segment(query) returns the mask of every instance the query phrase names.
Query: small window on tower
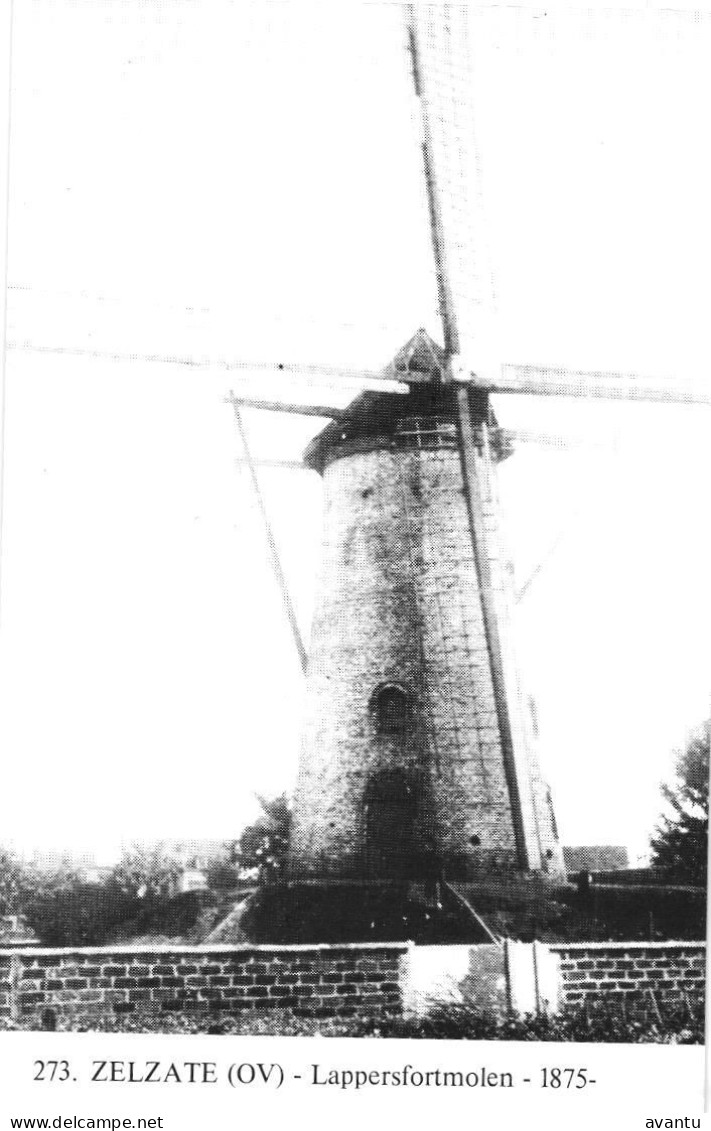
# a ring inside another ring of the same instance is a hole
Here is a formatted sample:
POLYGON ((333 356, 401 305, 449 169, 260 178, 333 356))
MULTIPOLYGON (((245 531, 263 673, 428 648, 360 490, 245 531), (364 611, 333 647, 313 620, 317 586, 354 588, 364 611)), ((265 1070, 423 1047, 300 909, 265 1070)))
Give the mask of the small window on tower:
POLYGON ((392 736, 402 735, 408 729, 411 715, 411 703, 410 696, 405 688, 397 684, 388 683, 377 688, 371 698, 370 706, 376 728, 381 735, 392 736))

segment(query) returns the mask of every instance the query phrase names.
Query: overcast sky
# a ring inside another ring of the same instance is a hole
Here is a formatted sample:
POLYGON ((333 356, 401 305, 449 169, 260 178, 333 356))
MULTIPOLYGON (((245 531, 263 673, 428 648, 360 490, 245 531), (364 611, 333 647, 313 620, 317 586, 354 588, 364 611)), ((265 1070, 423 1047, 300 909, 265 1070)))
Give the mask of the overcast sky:
MULTIPOLYGON (((91 353, 300 360, 382 367, 420 324, 439 335, 414 114, 398 4, 322 5, 133 0, 15 0, 9 231, 9 341, 6 378, 5 473, 0 650, 1 835, 22 844, 75 844, 108 854, 123 836, 233 837, 255 811, 254 791, 277 793, 294 783, 303 681, 279 604, 225 394, 239 378, 221 368, 111 360, 91 353)), ((689 373, 708 372, 711 301, 710 18, 664 5, 592 12, 569 6, 473 7, 478 137, 489 248, 507 359, 689 373)), ((495 407, 504 426, 564 432, 586 442, 563 450, 522 446, 500 471, 505 525, 520 585, 547 559, 516 615, 521 666, 540 713, 541 751, 565 843, 620 843, 641 854, 659 811, 659 782, 670 773, 673 750, 708 712, 711 545, 708 528, 708 410, 499 397, 495 407), (618 453, 594 446, 616 434, 618 453)), ((305 634, 308 630, 319 557, 320 484, 309 472, 264 471, 265 491, 305 634)), ((316 422, 250 413, 250 431, 257 454, 297 457, 316 422)), ((338 394, 312 388, 316 402, 338 394)))

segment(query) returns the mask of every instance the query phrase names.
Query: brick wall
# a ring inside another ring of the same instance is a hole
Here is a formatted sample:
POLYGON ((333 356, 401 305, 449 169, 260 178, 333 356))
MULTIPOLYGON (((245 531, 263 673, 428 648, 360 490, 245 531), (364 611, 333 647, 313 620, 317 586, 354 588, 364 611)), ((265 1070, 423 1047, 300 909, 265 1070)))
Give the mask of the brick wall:
POLYGON ((62 949, 35 949, 0 953, 0 1017, 40 1022, 43 1011, 50 1009, 58 1016, 77 1018, 145 1011, 212 1010, 241 1011, 285 1008, 302 1017, 347 1017, 365 1009, 370 1013, 400 1011, 399 959, 408 947, 398 944, 361 944, 341 946, 154 948, 141 947, 62 949))
POLYGON ((562 1003, 573 1003, 585 1000, 607 1000, 648 997, 650 991, 659 999, 683 1001, 685 995, 692 1004, 703 1000, 705 987, 705 944, 701 942, 665 942, 661 943, 593 943, 554 945, 550 949, 560 957, 561 999, 562 1003))
MULTIPOLYGON (((277 1008, 305 1017, 339 1017, 401 1011, 412 993, 417 967, 424 959, 432 999, 443 980, 451 990, 458 969, 469 1000, 472 996, 471 971, 478 968, 471 951, 482 953, 492 948, 452 946, 413 948, 404 943, 278 947, 133 947, 0 951, 0 1019, 14 1019, 39 1026, 45 1009, 73 1020, 141 1011, 224 1010, 233 1013, 277 1008)), ((663 943, 535 944, 559 957, 560 1005, 590 1000, 643 997, 651 990, 658 1001, 687 1000, 695 1008, 704 997, 705 943, 663 943)), ((539 963, 523 963, 530 971, 531 989, 542 968, 539 963)), ((519 1008, 526 1013, 533 1007, 518 993, 519 1008)), ((518 950, 532 950, 530 946, 515 943, 518 950)))

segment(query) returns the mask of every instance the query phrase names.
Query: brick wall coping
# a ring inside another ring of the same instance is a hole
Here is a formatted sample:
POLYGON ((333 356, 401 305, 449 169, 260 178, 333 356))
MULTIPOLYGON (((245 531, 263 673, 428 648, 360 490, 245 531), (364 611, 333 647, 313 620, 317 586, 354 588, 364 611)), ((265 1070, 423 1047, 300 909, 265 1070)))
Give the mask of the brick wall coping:
POLYGON ((637 940, 633 942, 616 941, 600 942, 553 943, 540 944, 555 952, 566 951, 614 950, 685 949, 705 949, 707 943, 701 940, 673 941, 641 941, 637 940))
MULTIPOLYGON (((268 954, 312 953, 380 951, 384 950, 404 954, 415 945, 409 942, 307 944, 276 945, 264 944, 212 944, 200 946, 173 945, 167 944, 117 945, 82 947, 48 948, 34 946, 25 948, 8 946, 0 946, 0 959, 4 955, 12 955, 24 958, 79 955, 149 955, 172 954, 194 955, 263 953, 268 954)), ((559 943, 540 943, 553 952, 579 952, 613 950, 626 950, 705 949, 706 943, 700 940, 675 941, 638 941, 631 942, 622 941, 559 943)))
POLYGON ((98 955, 135 955, 188 954, 192 955, 264 953, 277 956, 281 953, 303 953, 345 951, 361 952, 390 950, 396 953, 406 953, 412 944, 406 942, 354 943, 272 945, 264 944, 216 944, 187 946, 166 944, 146 945, 116 945, 85 947, 45 948, 35 946, 24 948, 0 947, 0 958, 4 954, 30 958, 41 956, 98 955))

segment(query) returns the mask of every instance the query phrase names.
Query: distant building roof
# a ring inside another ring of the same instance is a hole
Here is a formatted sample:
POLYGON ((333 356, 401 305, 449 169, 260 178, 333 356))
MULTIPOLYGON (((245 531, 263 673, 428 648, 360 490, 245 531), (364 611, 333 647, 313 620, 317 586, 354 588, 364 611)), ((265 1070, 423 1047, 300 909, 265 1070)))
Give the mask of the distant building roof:
POLYGON ((623 846, 601 845, 591 846, 563 846, 563 853, 566 870, 570 873, 583 871, 598 872, 623 870, 628 868, 629 864, 628 849, 623 846))

